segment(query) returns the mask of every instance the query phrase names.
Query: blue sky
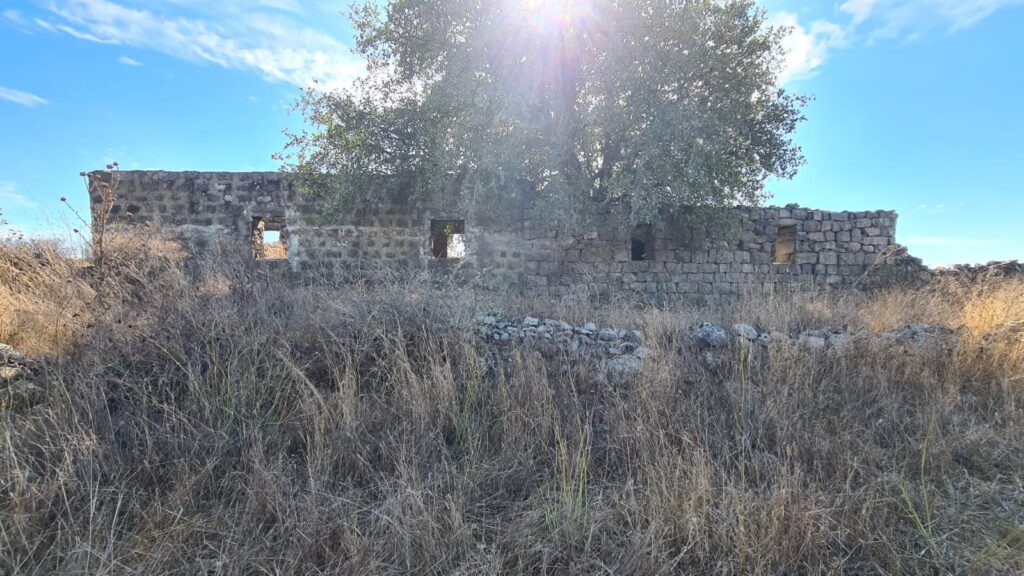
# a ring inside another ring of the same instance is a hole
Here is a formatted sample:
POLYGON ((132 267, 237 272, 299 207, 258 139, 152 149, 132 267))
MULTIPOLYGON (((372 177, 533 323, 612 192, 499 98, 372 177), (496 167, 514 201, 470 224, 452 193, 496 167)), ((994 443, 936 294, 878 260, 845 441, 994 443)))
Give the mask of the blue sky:
MULTIPOLYGON (((347 0, 150 0, 2 0, 0 6, 0 210, 12 226, 33 233, 47 233, 75 219, 58 199, 63 195, 84 215, 88 202, 79 173, 117 160, 124 169, 277 170, 271 155, 283 145, 282 129, 299 127, 299 118, 287 111, 302 87, 315 78, 327 86, 343 86, 363 69, 350 51, 351 31, 340 13, 347 0)), ((796 203, 828 209, 894 209, 900 212, 897 240, 931 265, 1024 257, 1024 140, 1024 0, 840 0, 833 2, 761 1, 774 21, 792 27, 783 81, 787 89, 815 97, 796 136, 808 160, 794 180, 769 183, 776 204, 796 203)))

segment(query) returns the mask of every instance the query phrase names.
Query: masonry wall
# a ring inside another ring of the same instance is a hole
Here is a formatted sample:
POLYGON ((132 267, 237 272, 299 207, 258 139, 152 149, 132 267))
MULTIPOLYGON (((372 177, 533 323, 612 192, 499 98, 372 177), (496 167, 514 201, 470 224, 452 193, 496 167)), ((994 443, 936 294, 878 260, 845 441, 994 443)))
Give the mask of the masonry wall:
POLYGON ((683 234, 655 233, 650 258, 638 261, 632 260, 630 235, 618 233, 610 226, 584 237, 562 238, 551 236, 532 240, 525 265, 527 293, 535 295, 558 296, 585 287, 589 292, 604 295, 627 293, 643 294, 647 299, 700 298, 738 294, 744 290, 772 285, 821 286, 875 286, 895 280, 924 278, 928 273, 918 260, 908 257, 895 240, 896 213, 890 211, 832 212, 791 207, 738 208, 741 232, 735 242, 720 242, 703 249, 694 249, 692 239, 683 234), (790 263, 773 263, 774 249, 781 227, 793 227, 795 231, 795 252, 790 263))
MULTIPOLYGON (((252 259, 253 218, 284 219, 288 258, 281 262, 259 262, 259 266, 284 268, 302 279, 335 281, 382 270, 454 272, 517 288, 521 285, 524 240, 517 230, 486 223, 466 221, 466 257, 457 261, 438 261, 431 256, 431 220, 461 218, 457 212, 435 207, 366 206, 340 222, 323 220, 317 212, 304 203, 293 178, 277 172, 224 173, 220 172, 121 171, 109 217, 112 226, 150 225, 175 237, 196 252, 207 252, 252 259)), ((98 171, 89 174, 91 203, 94 221, 103 201, 98 184, 114 178, 109 172, 98 171)))
MULTIPOLYGON (((197 252, 215 250, 218 255, 251 259, 253 217, 284 220, 288 259, 274 264, 305 280, 339 280, 377 270, 458 272, 486 285, 518 291, 530 296, 559 296, 580 289, 599 296, 640 295, 649 300, 693 299, 710 300, 769 285, 822 286, 870 285, 928 275, 918 260, 906 257, 895 242, 896 213, 887 211, 832 212, 794 207, 738 208, 741 232, 737 240, 694 250, 692 238, 681 227, 647 237, 648 253, 645 260, 633 261, 630 236, 608 223, 589 234, 567 237, 519 223, 498 225, 498 221, 465 219, 465 258, 455 261, 434 259, 431 252, 431 220, 462 218, 457 211, 424 207, 372 206, 361 209, 341 222, 326 222, 302 200, 294 180, 280 173, 260 173, 121 171, 109 220, 116 226, 148 224, 172 233, 197 252), (780 228, 790 226, 796 232, 791 263, 772 263, 780 228)), ((93 214, 103 205, 98 183, 111 181, 109 172, 90 173, 93 214)))

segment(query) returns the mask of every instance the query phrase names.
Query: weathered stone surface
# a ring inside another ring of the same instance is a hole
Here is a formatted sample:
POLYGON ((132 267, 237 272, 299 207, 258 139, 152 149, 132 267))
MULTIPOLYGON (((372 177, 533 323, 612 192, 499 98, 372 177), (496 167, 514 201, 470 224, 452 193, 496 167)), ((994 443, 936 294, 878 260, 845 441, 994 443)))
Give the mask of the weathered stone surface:
POLYGON ((823 350, 827 344, 827 340, 821 336, 810 334, 801 334, 797 341, 798 345, 810 351, 814 351, 823 350))
POLYGON ((754 341, 758 339, 759 334, 756 328, 748 324, 738 323, 733 326, 733 331, 740 337, 750 341, 754 341))
MULTIPOLYGON (((685 226, 668 226, 649 240, 649 259, 632 261, 629 234, 610 227, 565 237, 526 221, 501 224, 492 214, 465 221, 465 258, 435 259, 432 251, 431 220, 463 219, 450 209, 419 206, 380 206, 359 208, 340 222, 329 222, 304 201, 294 180, 285 173, 257 173, 124 171, 112 213, 115 227, 151 223, 170 230, 191 246, 217 248, 218 253, 252 258, 253 218, 286 220, 288 261, 274 265, 301 278, 345 279, 378 268, 416 269, 448 274, 464 271, 482 287, 496 287, 535 297, 557 297, 583 289, 601 299, 628 293, 656 303, 679 299, 710 301, 733 298, 747 289, 777 283, 803 290, 825 285, 866 287, 927 276, 928 270, 895 244, 896 213, 884 211, 858 212, 828 212, 797 207, 737 207, 741 228, 737 241, 704 246, 692 242, 692 234, 685 226), (796 227, 796 250, 790 263, 772 264, 778 226, 796 227)), ((110 178, 104 171, 88 174, 91 181, 110 178)))
POLYGON ((30 364, 30 360, 25 356, 12 347, 6 344, 0 343, 0 365, 9 366, 27 366, 30 364))
POLYGON ((720 348, 728 346, 729 341, 728 336, 724 328, 716 324, 705 322, 697 326, 696 335, 699 348, 720 348))
POLYGON ((1005 277, 1015 277, 1024 278, 1024 265, 1015 259, 1008 261, 993 261, 985 264, 971 265, 955 265, 951 267, 938 268, 933 271, 937 276, 963 279, 972 282, 977 282, 982 278, 1005 277))
POLYGON ((922 354, 932 352, 940 352, 952 349, 959 341, 959 335, 956 331, 942 326, 913 324, 882 334, 881 338, 897 346, 901 346, 916 354, 922 354))
POLYGON ((612 372, 624 375, 639 373, 642 369, 642 360, 636 356, 630 355, 624 355, 610 360, 606 363, 606 367, 612 372))
POLYGON ((12 347, 6 344, 0 343, 0 381, 12 380, 28 376, 30 372, 36 365, 34 361, 22 354, 12 347))

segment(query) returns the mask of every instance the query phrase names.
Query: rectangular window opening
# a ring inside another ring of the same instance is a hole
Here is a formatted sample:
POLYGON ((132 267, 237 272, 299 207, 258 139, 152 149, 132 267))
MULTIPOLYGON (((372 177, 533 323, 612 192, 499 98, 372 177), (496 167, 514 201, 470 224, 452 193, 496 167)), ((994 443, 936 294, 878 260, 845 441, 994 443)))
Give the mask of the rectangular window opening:
POLYGON ((253 218, 252 225, 252 247, 254 259, 259 260, 287 260, 287 230, 285 217, 266 217, 258 216, 253 218))
POLYGON ((789 225, 787 226, 779 226, 776 231, 776 235, 773 250, 773 264, 791 264, 795 261, 796 247, 796 226, 789 225))
POLYGON ((465 220, 431 220, 431 246, 432 256, 437 259, 461 259, 465 257, 466 248, 465 243, 465 220))
POLYGON ((654 260, 654 240, 652 234, 649 229, 639 231, 634 233, 630 240, 630 252, 632 261, 654 260))

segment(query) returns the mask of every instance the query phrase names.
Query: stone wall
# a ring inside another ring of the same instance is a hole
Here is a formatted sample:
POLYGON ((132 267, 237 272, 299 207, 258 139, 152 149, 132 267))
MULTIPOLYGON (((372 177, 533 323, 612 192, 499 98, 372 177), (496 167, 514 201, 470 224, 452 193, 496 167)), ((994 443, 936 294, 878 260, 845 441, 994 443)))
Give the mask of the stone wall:
MULTIPOLYGON (((431 220, 459 219, 459 213, 440 208, 385 206, 365 206, 341 222, 328 222, 302 200, 293 177, 275 172, 230 173, 208 172, 121 171, 109 220, 113 227, 148 224, 173 235, 197 252, 216 250, 220 254, 251 257, 254 218, 284 220, 288 260, 262 265, 284 267, 300 278, 338 280, 375 270, 395 270, 450 271, 457 268, 466 276, 487 273, 493 281, 520 285, 523 239, 515 231, 473 222, 465 224, 465 259, 439 260, 431 257, 431 220)), ((94 220, 102 204, 102 197, 96 185, 89 184, 94 220)), ((99 171, 88 174, 91 183, 110 182, 111 173, 99 171)))
POLYGON ((680 297, 702 297, 737 294, 747 288, 759 288, 770 285, 828 286, 875 285, 895 279, 924 278, 928 273, 918 260, 908 257, 895 240, 896 213, 891 211, 833 212, 802 208, 792 205, 787 207, 737 208, 741 231, 737 241, 714 243, 706 248, 694 249, 692 239, 681 233, 653 233, 648 243, 654 242, 652 252, 641 260, 634 260, 631 248, 632 236, 609 227, 584 237, 562 238, 551 236, 532 240, 525 267, 527 292, 538 295, 557 296, 584 287, 597 294, 610 295, 624 292, 642 294, 649 299, 680 297), (781 229, 787 227, 795 234, 795 248, 788 262, 775 263, 776 242, 781 229))
MULTIPOLYGON (((640 295, 649 300, 694 299, 709 300, 768 285, 823 286, 869 285, 927 275, 927 270, 895 244, 896 213, 887 211, 831 212, 796 207, 736 208, 740 224, 738 239, 697 248, 684 226, 642 236, 642 259, 636 260, 634 237, 607 224, 588 234, 566 237, 521 222, 499 225, 496 220, 465 219, 463 226, 464 258, 435 258, 431 222, 437 220, 464 220, 457 211, 425 207, 373 206, 360 209, 341 222, 325 221, 304 202, 293 179, 281 173, 121 171, 110 218, 112 226, 148 224, 171 232, 197 252, 217 248, 217 253, 251 259, 255 217, 285 224, 281 234, 287 245, 287 260, 275 264, 304 279, 341 279, 376 269, 460 272, 483 283, 534 296, 557 296, 582 289, 596 296, 640 295)), ((96 184, 111 179, 109 172, 89 173, 94 219, 103 201, 96 184)))

